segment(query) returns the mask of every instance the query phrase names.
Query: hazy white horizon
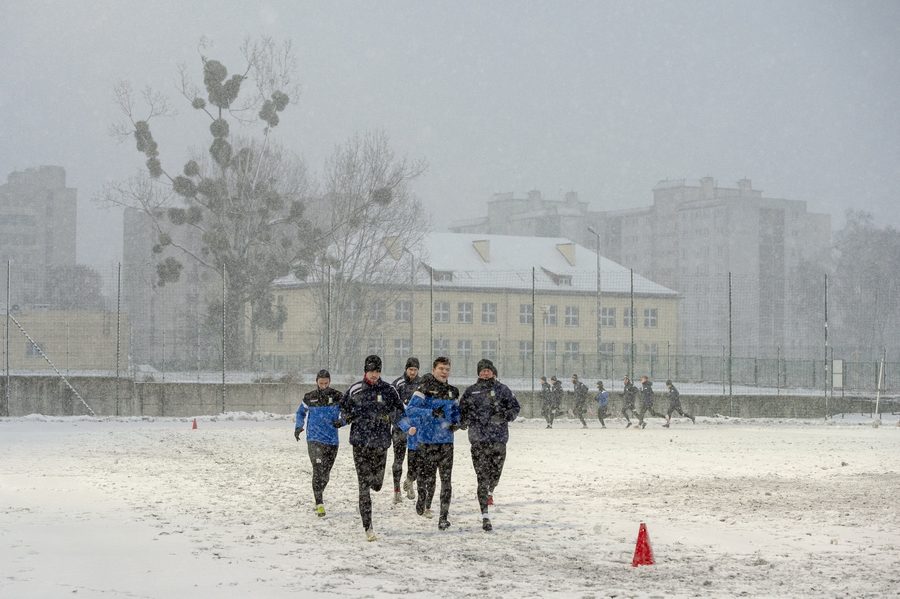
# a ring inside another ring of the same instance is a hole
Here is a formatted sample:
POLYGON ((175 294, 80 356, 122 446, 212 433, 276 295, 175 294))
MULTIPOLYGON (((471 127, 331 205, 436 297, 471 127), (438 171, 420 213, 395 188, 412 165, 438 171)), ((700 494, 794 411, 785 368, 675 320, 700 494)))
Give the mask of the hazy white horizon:
POLYGON ((0 29, 0 77, 0 179, 13 171, 43 165, 62 165, 79 201, 77 259, 98 267, 121 260, 121 216, 97 209, 92 200, 104 181, 125 178, 143 163, 132 144, 119 145, 106 132, 119 117, 111 100, 114 83, 127 78, 138 90, 149 84, 168 93, 181 110, 177 120, 154 128, 164 164, 181 164, 189 147, 198 143, 184 132, 205 131, 206 123, 176 96, 177 64, 184 63, 199 74, 198 39, 205 35, 215 46, 206 53, 238 69, 240 41, 247 35, 292 39, 300 57, 303 92, 299 105, 287 108, 275 136, 318 171, 331 149, 355 132, 383 128, 399 154, 427 158, 430 168, 414 186, 441 231, 449 219, 486 214, 485 202, 494 192, 540 190, 549 198, 573 190, 596 211, 650 205, 653 186, 660 180, 711 176, 725 188, 746 177, 768 197, 807 201, 809 211, 831 213, 833 228, 841 228, 846 208, 873 212, 878 223, 900 226, 892 184, 900 169, 900 62, 900 5, 891 1, 715 3, 703 0, 680 2, 624 2, 441 3, 425 5, 404 1, 342 3, 232 0, 212 11, 171 1, 86 3, 7 0, 0 29))

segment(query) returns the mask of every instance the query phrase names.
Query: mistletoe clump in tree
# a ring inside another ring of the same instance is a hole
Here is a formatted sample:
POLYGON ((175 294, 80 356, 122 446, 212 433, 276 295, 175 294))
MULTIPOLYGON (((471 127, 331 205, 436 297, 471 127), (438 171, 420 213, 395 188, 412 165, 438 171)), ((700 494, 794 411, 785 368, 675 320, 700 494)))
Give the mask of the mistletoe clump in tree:
MULTIPOLYGON (((151 250, 157 257, 156 284, 160 286, 179 281, 186 259, 225 276, 224 312, 230 367, 246 367, 258 329, 277 330, 286 321, 286 309, 274 304, 270 283, 291 273, 303 278, 320 234, 304 216, 304 200, 309 188, 304 165, 271 140, 281 115, 297 97, 296 62, 290 44, 278 45, 268 38, 253 42, 247 40, 241 48, 245 64, 242 72, 230 75, 224 63, 202 55, 207 44, 201 42, 202 87, 192 84, 187 68, 182 66, 180 92, 194 110, 209 121, 207 152, 197 152, 175 172, 163 160, 150 125, 158 118, 176 116, 167 99, 149 89, 142 93, 144 114, 138 115, 138 103, 128 82, 117 85, 116 98, 127 119, 113 130, 117 136, 134 139, 137 150, 146 156, 145 169, 134 178, 107 186, 103 199, 110 203, 137 208, 149 216, 156 229, 157 242, 151 250)), ((222 294, 208 302, 209 324, 222 327, 222 294)))

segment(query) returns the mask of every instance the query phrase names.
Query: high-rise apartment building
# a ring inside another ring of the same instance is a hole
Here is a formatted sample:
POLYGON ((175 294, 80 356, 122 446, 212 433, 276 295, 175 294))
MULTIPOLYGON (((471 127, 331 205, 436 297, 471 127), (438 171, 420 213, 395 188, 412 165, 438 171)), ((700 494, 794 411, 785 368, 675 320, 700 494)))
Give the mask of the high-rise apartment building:
POLYGON ((17 292, 12 302, 40 302, 50 271, 55 267, 74 267, 76 251, 76 223, 77 189, 66 187, 66 173, 62 166, 41 166, 8 174, 8 183, 0 186, 0 261, 4 266, 10 261, 13 266, 12 271, 17 283, 11 287, 17 292))
POLYGON ((808 212, 805 201, 767 198, 746 179, 737 182, 737 188, 718 187, 711 176, 698 180, 662 181, 655 186, 652 207, 594 213, 594 223, 601 237, 603 255, 681 293, 680 341, 683 353, 708 353, 715 348, 739 348, 739 354, 773 358, 780 350, 793 355, 820 351, 821 327, 810 325, 809 310, 796 286, 805 264, 820 264, 828 258, 831 241, 831 216, 808 212))

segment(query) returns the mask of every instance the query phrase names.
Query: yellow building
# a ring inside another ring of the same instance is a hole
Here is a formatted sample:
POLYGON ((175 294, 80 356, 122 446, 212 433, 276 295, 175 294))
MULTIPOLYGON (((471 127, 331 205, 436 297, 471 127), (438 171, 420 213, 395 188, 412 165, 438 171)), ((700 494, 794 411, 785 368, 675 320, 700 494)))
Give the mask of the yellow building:
MULTIPOLYGON (((61 372, 83 370, 116 372, 118 354, 118 366, 123 372, 127 371, 128 365, 130 331, 127 316, 123 314, 117 319, 116 312, 80 312, 31 309, 11 313, 9 332, 9 366, 11 370, 51 371, 54 367, 61 372)), ((2 354, 6 352, 6 314, 0 316, 0 330, 2 334, 2 354)))
POLYGON ((338 372, 356 371, 366 353, 379 353, 384 359, 386 373, 400 373, 407 356, 419 356, 424 369, 432 356, 445 355, 453 360, 455 370, 474 374, 475 363, 484 356, 492 359, 505 377, 531 377, 533 367, 535 375, 580 376, 615 378, 633 370, 645 372, 664 361, 677 345, 678 294, 603 258, 599 268, 601 293, 597 296, 597 253, 566 239, 449 233, 431 233, 420 247, 394 253, 393 259, 412 261, 408 278, 387 284, 360 286, 351 297, 333 297, 328 280, 280 280, 275 287, 276 301, 287 309, 288 319, 281 331, 260 335, 259 352, 264 363, 278 370, 295 369, 311 372, 326 366, 338 372), (598 303, 603 327, 598 330, 598 303), (637 315, 632 328, 631 312, 637 315))

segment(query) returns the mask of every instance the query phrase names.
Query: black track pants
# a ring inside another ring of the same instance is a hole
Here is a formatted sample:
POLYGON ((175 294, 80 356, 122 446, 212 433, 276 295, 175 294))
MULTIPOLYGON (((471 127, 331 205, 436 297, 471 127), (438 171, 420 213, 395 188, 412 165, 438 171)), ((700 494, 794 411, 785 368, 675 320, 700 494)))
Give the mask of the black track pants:
POLYGON ((394 487, 394 491, 397 492, 401 490, 401 483, 403 464, 407 450, 407 434, 397 427, 394 427, 392 431, 393 460, 392 465, 392 472, 394 487))
POLYGON ((334 463, 338 450, 338 445, 329 445, 313 441, 308 441, 308 451, 312 467, 312 485, 315 503, 318 505, 323 504, 323 494, 330 478, 330 473, 334 463))
POLYGON ((387 448, 354 446, 353 451, 354 462, 357 474, 359 491, 359 511, 364 529, 368 530, 372 525, 372 507, 370 490, 377 492, 381 490, 385 473, 387 454, 387 448))
POLYGON ((437 478, 439 473, 441 483, 440 502, 440 516, 446 518, 449 513, 449 509, 452 491, 451 483, 454 449, 454 443, 429 444, 420 443, 417 450, 418 468, 417 476, 418 488, 418 494, 416 506, 417 512, 421 514, 425 509, 430 509, 435 491, 437 478))
POLYGON ((471 453, 473 465, 476 473, 477 485, 477 496, 482 515, 488 512, 488 497, 499 483, 506 457, 506 444, 497 442, 472 442, 471 447, 471 453))

